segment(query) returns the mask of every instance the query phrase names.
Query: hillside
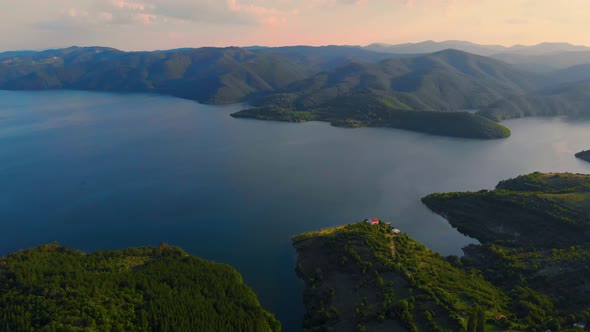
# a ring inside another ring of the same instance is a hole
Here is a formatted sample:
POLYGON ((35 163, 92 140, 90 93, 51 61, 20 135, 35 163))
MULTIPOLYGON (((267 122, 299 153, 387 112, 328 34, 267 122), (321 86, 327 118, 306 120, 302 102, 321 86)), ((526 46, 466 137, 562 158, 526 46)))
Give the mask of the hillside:
POLYGON ((357 61, 379 61, 392 56, 373 52, 357 47, 334 46, 330 47, 300 47, 246 49, 233 47, 227 48, 192 48, 150 52, 123 52, 115 49, 99 47, 76 47, 38 52, 9 52, 0 54, 0 89, 28 90, 45 89, 69 89, 132 92, 148 92, 166 94, 207 103, 217 104, 242 102, 259 93, 273 91, 322 71, 357 61))
POLYGON ((299 235, 293 238, 293 244, 298 253, 297 274, 305 283, 304 300, 307 309, 304 321, 304 331, 432 331, 437 330, 462 331, 479 319, 481 324, 497 330, 518 326, 509 313, 509 297, 478 275, 462 270, 403 234, 392 234, 391 227, 382 223, 376 226, 363 222, 299 235))
POLYGON ((586 49, 587 50, 566 50, 543 54, 531 54, 505 53, 495 54, 491 57, 509 63, 521 69, 550 75, 552 71, 565 69, 572 66, 590 64, 590 50, 586 49))
POLYGON ((84 330, 109 331, 281 331, 280 323, 269 313, 262 309, 253 291, 243 283, 241 276, 228 265, 213 263, 190 256, 180 249, 163 245, 157 248, 134 248, 118 251, 104 251, 87 254, 52 244, 15 253, 0 259, 0 331, 80 331, 84 330))
POLYGON ((566 83, 573 83, 582 81, 586 81, 590 80, 590 51, 588 57, 588 63, 573 66, 552 72, 551 74, 551 78, 555 84, 566 83))
POLYGON ((580 159, 584 160, 588 162, 590 162, 590 150, 585 150, 587 151, 583 151, 576 154, 576 157, 580 159))
MULTIPOLYGON (((369 126, 398 128, 440 135, 484 139, 509 137, 511 131, 495 122, 505 119, 525 116, 584 115, 589 113, 590 87, 586 78, 586 66, 580 66, 552 73, 550 77, 529 73, 499 60, 451 49, 420 55, 371 51, 380 47, 332 46, 319 47, 294 46, 290 47, 215 48, 181 49, 150 52, 126 52, 104 47, 75 47, 37 52, 30 51, 0 53, 0 89, 23 90, 68 89, 103 91, 159 93, 214 104, 246 102, 254 107, 233 115, 238 117, 297 122, 313 120, 328 121, 338 126, 353 127, 369 126), (452 112, 475 109, 482 110, 476 114, 439 114, 434 112, 452 112)), ((537 53, 579 49, 575 46, 558 44, 541 44, 532 49, 526 47, 519 51, 537 53)), ((434 43, 435 49, 443 45, 469 49, 480 46, 462 42, 434 43)), ((425 43, 424 50, 432 48, 430 43, 425 43)), ((491 51, 496 46, 484 46, 491 51)))
POLYGON ((575 117, 590 117, 590 80, 584 81, 559 85, 536 92, 522 95, 508 97, 483 108, 477 114, 490 119, 498 121, 507 119, 534 116, 554 116, 565 115, 575 117))
POLYGON ((590 63, 590 47, 570 44, 566 43, 543 43, 536 45, 516 45, 509 47, 498 45, 485 45, 477 44, 465 41, 450 40, 441 42, 429 41, 394 45, 384 44, 372 44, 365 47, 365 49, 374 51, 387 53, 413 55, 438 52, 447 49, 454 49, 479 55, 486 56, 514 65, 523 70, 547 74, 554 70, 562 69, 573 66, 590 63))
POLYGON ((416 43, 392 44, 377 43, 365 46, 366 49, 379 52, 386 52, 396 54, 424 54, 437 52, 448 49, 454 49, 479 55, 487 56, 505 51, 508 48, 498 45, 482 45, 465 41, 453 40, 437 42, 430 40, 416 43))
POLYGON ((442 135, 477 138, 500 138, 509 136, 509 131, 496 123, 468 114, 442 115, 433 112, 444 111, 448 112, 482 108, 502 98, 527 91, 535 87, 535 76, 520 72, 507 65, 495 60, 454 50, 447 50, 414 58, 390 59, 377 63, 355 63, 329 71, 323 72, 302 81, 294 83, 282 91, 257 100, 253 109, 245 110, 234 115, 238 117, 249 117, 268 120, 293 121, 318 120, 339 123, 353 122, 361 126, 383 126, 413 130, 442 135))
POLYGON ((590 175, 574 174, 550 174, 534 173, 500 182, 495 190, 462 193, 433 194, 423 198, 423 202, 433 211, 440 214, 462 233, 478 239, 483 245, 471 245, 464 249, 466 255, 462 260, 464 265, 481 271, 486 279, 507 292, 526 290, 525 294, 533 291, 543 295, 537 297, 546 309, 544 316, 552 312, 557 322, 571 324, 579 320, 590 321, 590 291, 587 278, 590 260, 590 175))
POLYGON ((0 89, 72 89, 105 91, 150 92, 166 94, 207 103, 232 103, 241 101, 253 94, 282 87, 311 75, 314 71, 311 67, 279 56, 237 48, 213 48, 187 49, 153 52, 124 52, 103 48, 69 48, 28 54, 2 60, 0 64, 0 89))

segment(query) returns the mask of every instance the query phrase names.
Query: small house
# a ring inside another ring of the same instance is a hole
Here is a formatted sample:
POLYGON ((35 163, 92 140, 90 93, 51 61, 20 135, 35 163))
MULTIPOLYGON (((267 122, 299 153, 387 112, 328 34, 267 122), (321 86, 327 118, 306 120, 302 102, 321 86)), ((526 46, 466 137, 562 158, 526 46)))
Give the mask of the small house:
POLYGON ((393 227, 392 232, 395 234, 400 234, 401 232, 401 230, 394 228, 393 227))

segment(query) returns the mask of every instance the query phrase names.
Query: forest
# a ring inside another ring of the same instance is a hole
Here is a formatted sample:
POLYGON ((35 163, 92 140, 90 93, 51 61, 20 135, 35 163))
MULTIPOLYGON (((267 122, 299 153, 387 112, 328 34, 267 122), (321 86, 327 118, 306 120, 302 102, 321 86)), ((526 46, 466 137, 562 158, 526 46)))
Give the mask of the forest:
POLYGON ((116 251, 100 251, 88 254, 55 244, 49 244, 11 254, 0 259, 0 331, 234 331, 281 331, 281 326, 274 316, 262 308, 254 292, 244 284, 241 275, 228 265, 209 262, 189 255, 179 248, 166 245, 152 248, 132 248, 116 251))

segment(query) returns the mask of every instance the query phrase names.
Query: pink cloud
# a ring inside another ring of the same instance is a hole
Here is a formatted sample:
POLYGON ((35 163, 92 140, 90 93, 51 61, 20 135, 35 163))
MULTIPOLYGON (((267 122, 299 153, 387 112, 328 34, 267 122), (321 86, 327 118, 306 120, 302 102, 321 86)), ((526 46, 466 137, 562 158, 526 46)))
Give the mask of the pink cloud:
POLYGON ((259 22, 263 25, 274 26, 279 26, 287 24, 287 16, 292 15, 299 15, 299 9, 285 10, 281 10, 273 7, 269 7, 261 5, 257 5, 252 3, 247 4, 243 4, 238 0, 227 0, 229 11, 236 12, 248 14, 256 16, 259 22))
POLYGON ((284 17, 268 16, 270 17, 265 17, 260 20, 260 21, 263 25, 272 26, 282 26, 286 24, 287 23, 287 19, 284 17))

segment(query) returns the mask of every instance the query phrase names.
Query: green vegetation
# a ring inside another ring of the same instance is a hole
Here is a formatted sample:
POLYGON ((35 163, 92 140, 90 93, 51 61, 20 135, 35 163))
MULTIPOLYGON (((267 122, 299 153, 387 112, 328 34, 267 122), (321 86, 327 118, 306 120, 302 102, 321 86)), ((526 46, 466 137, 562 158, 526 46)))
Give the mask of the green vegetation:
POLYGON ((72 47, 66 49, 29 53, 13 57, 0 63, 0 88, 13 90, 66 89, 130 92, 147 92, 165 94, 206 103, 221 104, 245 101, 249 96, 283 87, 317 72, 317 68, 276 55, 239 48, 207 48, 149 52, 122 52, 114 49, 97 47, 87 48, 72 47))
POLYGON ((582 81, 558 86, 553 88, 526 94, 512 96, 495 102, 488 106, 483 108, 478 114, 487 118, 498 121, 508 119, 535 116, 562 116, 564 115, 576 117, 586 118, 590 116, 590 108, 587 107, 590 103, 590 81, 582 81))
POLYGON ((240 275, 228 265, 212 263, 190 256, 180 249, 163 245, 157 248, 133 248, 120 251, 98 252, 87 254, 52 244, 8 255, 0 260, 0 331, 222 331, 281 331, 280 323, 269 313, 262 309, 253 291, 244 284, 240 275))
POLYGON ((422 199, 426 205, 446 218, 464 234, 477 238, 483 244, 464 247, 465 257, 442 257, 403 234, 393 234, 390 226, 383 223, 374 226, 364 222, 302 234, 292 238, 298 257, 296 272, 305 283, 304 300, 307 309, 304 322, 304 331, 546 331, 568 331, 576 322, 590 322, 590 301, 587 279, 590 269, 590 175, 534 173, 498 183, 496 190, 465 193, 433 194, 422 199))
POLYGON ((464 268, 480 271, 485 278, 501 289, 512 298, 510 309, 518 317, 528 315, 525 320, 532 324, 554 330, 577 322, 590 320, 590 303, 586 277, 590 271, 590 242, 587 237, 590 232, 590 175, 574 174, 550 174, 535 173, 500 182, 495 190, 463 193, 433 194, 423 198, 423 202, 431 209, 448 219, 451 224, 463 233, 479 240, 483 245, 471 245, 464 249, 466 256, 460 260, 464 268))
POLYGON ((126 52, 104 47, 70 48, 37 52, 12 52, 0 54, 0 89, 22 90, 59 89, 159 93, 214 104, 248 102, 254 107, 232 115, 236 117, 295 122, 318 120, 345 127, 392 127, 439 135, 485 139, 509 137, 511 131, 496 122, 514 117, 563 115, 590 116, 587 106, 590 102, 590 73, 588 64, 555 72, 550 78, 515 69, 512 65, 490 58, 450 49, 430 54, 402 55, 374 52, 367 48, 339 46, 319 47, 298 46, 274 48, 206 48, 148 52, 126 52), (467 109, 479 109, 477 114, 458 113, 467 109))
POLYGON ((576 157, 585 161, 590 162, 590 150, 588 150, 580 152, 575 155, 576 157))
MULTIPOLYGON (((238 112, 234 116, 285 121, 289 115, 305 112, 312 115, 313 120, 328 121, 338 125, 354 122, 356 127, 367 126, 400 128, 439 135, 486 139, 493 138, 504 138, 510 136, 510 131, 496 122, 461 110, 482 108, 499 99, 531 88, 529 77, 498 61, 457 51, 448 50, 433 54, 403 59, 391 59, 376 63, 354 63, 328 71, 322 72, 302 81, 294 83, 278 92, 255 100, 254 108, 238 112)), ((301 117, 294 117, 299 122, 301 117)))
POLYGON ((406 235, 393 235, 390 226, 383 224, 375 226, 363 222, 335 228, 302 234, 293 238, 293 243, 298 253, 297 273, 306 283, 304 298, 307 310, 304 322, 304 331, 351 331, 355 330, 380 331, 400 330, 415 331, 466 331, 470 321, 476 322, 476 331, 489 330, 504 330, 508 328, 521 328, 521 324, 509 310, 510 300, 508 296, 477 273, 462 268, 459 260, 447 259, 429 250, 406 235))

